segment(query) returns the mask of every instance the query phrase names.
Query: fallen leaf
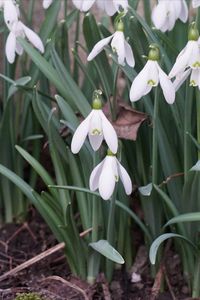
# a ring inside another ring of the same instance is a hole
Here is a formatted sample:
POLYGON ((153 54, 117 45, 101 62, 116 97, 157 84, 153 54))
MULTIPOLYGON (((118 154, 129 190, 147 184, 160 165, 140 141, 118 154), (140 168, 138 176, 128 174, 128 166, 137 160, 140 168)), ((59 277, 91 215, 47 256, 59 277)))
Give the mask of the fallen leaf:
POLYGON ((112 119, 109 106, 109 103, 106 103, 103 108, 104 113, 109 120, 112 124, 116 131, 119 138, 131 140, 136 140, 139 127, 148 117, 147 115, 143 113, 133 109, 132 108, 131 106, 119 100, 118 102, 117 100, 117 116, 116 121, 113 122, 112 119))

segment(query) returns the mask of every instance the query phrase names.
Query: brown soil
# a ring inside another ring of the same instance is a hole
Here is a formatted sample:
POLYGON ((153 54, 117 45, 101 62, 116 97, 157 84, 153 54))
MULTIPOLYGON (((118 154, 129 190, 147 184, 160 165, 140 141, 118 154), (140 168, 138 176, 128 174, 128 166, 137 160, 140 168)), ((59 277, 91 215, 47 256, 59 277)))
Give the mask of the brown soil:
MULTIPOLYGON (((131 283, 131 275, 123 271, 116 271, 110 287, 101 273, 94 286, 90 286, 85 282, 75 277, 71 274, 64 256, 63 252, 59 251, 49 256, 3 281, 0 281, 0 300, 6 300, 14 299, 18 293, 36 292, 40 294, 44 300, 96 299, 115 300, 125 299, 144 300, 152 300, 156 299, 163 300, 188 299, 188 289, 181 274, 180 261, 179 257, 168 248, 165 261, 165 267, 161 267, 153 282, 149 274, 149 269, 143 246, 139 246, 136 261, 131 271, 139 266, 143 265, 141 275, 142 280, 137 283, 131 283), (161 279, 164 273, 166 282, 163 294, 158 292, 161 285, 161 279)), ((9 224, 0 230, 0 276, 8 271, 57 244, 56 240, 48 228, 35 211, 31 209, 28 222, 22 225, 9 224)))

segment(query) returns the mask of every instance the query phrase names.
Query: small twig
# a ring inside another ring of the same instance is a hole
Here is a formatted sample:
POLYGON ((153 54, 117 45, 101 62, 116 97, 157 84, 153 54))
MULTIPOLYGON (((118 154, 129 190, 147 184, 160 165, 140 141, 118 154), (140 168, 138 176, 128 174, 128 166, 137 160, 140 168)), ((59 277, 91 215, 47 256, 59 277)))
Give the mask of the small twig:
POLYGON ((1 276, 0 277, 0 282, 6 279, 10 276, 12 276, 26 268, 41 260, 54 253, 64 248, 65 247, 65 243, 63 242, 61 243, 60 243, 43 252, 36 256, 21 264, 15 268, 7 272, 1 276))
POLYGON ((161 187, 162 187, 162 186, 167 184, 168 182, 177 177, 184 176, 184 173, 182 172, 180 173, 173 174, 169 176, 162 182, 157 186, 161 187))
POLYGON ((155 300, 157 297, 160 291, 161 284, 162 284, 163 277, 163 273, 164 267, 163 269, 163 264, 161 264, 159 269, 156 275, 155 279, 151 292, 151 296, 150 300, 155 300))
POLYGON ((50 276, 46 278, 42 281, 52 280, 56 280, 59 281, 68 286, 76 290, 81 293, 84 297, 85 300, 89 300, 88 296, 86 295, 85 291, 76 285, 58 276, 50 276))
POLYGON ((177 299, 174 293, 171 285, 168 277, 167 274, 165 267, 164 266, 164 270, 163 268, 164 272, 165 278, 168 288, 173 300, 177 300, 177 299))
POLYGON ((25 229, 28 231, 35 243, 36 239, 36 238, 35 236, 31 230, 28 224, 27 223, 26 221, 21 227, 17 229, 14 233, 6 242, 6 244, 9 244, 11 241, 12 240, 22 231, 25 229))
POLYGON ((79 234, 80 237, 83 237, 92 231, 93 228, 90 228, 84 231, 79 234))

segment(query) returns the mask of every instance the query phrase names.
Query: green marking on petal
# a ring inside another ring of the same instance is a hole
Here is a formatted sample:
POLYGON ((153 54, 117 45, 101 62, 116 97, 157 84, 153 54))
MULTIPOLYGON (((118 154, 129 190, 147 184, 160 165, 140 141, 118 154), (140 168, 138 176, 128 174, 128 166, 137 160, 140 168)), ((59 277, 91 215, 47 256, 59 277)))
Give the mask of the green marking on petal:
POLYGON ((191 65, 195 68, 199 68, 200 66, 200 62, 198 61, 197 61, 191 65))
POLYGON ((156 83, 153 79, 149 79, 151 80, 148 80, 147 84, 148 82, 148 85, 155 86, 156 84, 156 83))
POLYGON ((119 176, 115 175, 115 181, 118 182, 119 180, 119 176))
POLYGON ((96 128, 92 130, 91 134, 94 135, 101 135, 102 133, 102 131, 96 128))
POLYGON ((191 80, 189 85, 194 87, 198 85, 197 84, 194 80, 191 80))

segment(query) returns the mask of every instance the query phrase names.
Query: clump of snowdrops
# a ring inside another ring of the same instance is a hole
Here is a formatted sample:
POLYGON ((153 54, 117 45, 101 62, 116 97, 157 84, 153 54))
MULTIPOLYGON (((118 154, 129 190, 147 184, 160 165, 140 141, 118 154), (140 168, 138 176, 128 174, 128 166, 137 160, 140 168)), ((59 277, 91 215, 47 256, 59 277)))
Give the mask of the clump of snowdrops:
MULTIPOLYGON (((1 222, 10 221, 26 211, 28 199, 39 211, 59 241, 64 241, 66 245, 66 256, 72 272, 93 283, 100 270, 111 280, 114 268, 119 268, 124 262, 128 271, 133 263, 135 250, 131 244, 134 237, 133 224, 142 230, 152 266, 152 277, 156 274, 160 263, 164 263, 159 246, 171 237, 182 260, 183 270, 193 297, 200 297, 199 276, 199 233, 200 209, 199 193, 200 149, 200 56, 199 40, 200 20, 199 10, 200 1, 162 0, 152 3, 143 1, 144 10, 138 9, 141 0, 78 1, 44 0, 41 4, 40 10, 45 9, 45 16, 38 35, 29 26, 33 27, 35 1, 30 1, 28 8, 23 7, 23 3, 7 0, 0 2, 1 9, 2 31, 5 37, 5 72, 1 76, 5 82, 2 102, 0 136, 2 141, 0 166, 2 193, 0 204, 2 211, 1 222), (44 139, 49 151, 53 175, 42 164, 40 158, 44 139), (140 218, 130 207, 135 198, 135 189, 139 190, 144 217, 140 218), (38 174, 47 187, 42 193, 35 190, 38 174), (27 179, 25 172, 25 160, 32 166, 27 179), (97 21, 93 14, 96 8, 99 12, 97 21), (20 201, 16 204, 16 190, 20 201), (16 188, 8 180, 15 184, 16 188)), ((140 279, 140 274, 133 274, 132 278, 140 279)))

